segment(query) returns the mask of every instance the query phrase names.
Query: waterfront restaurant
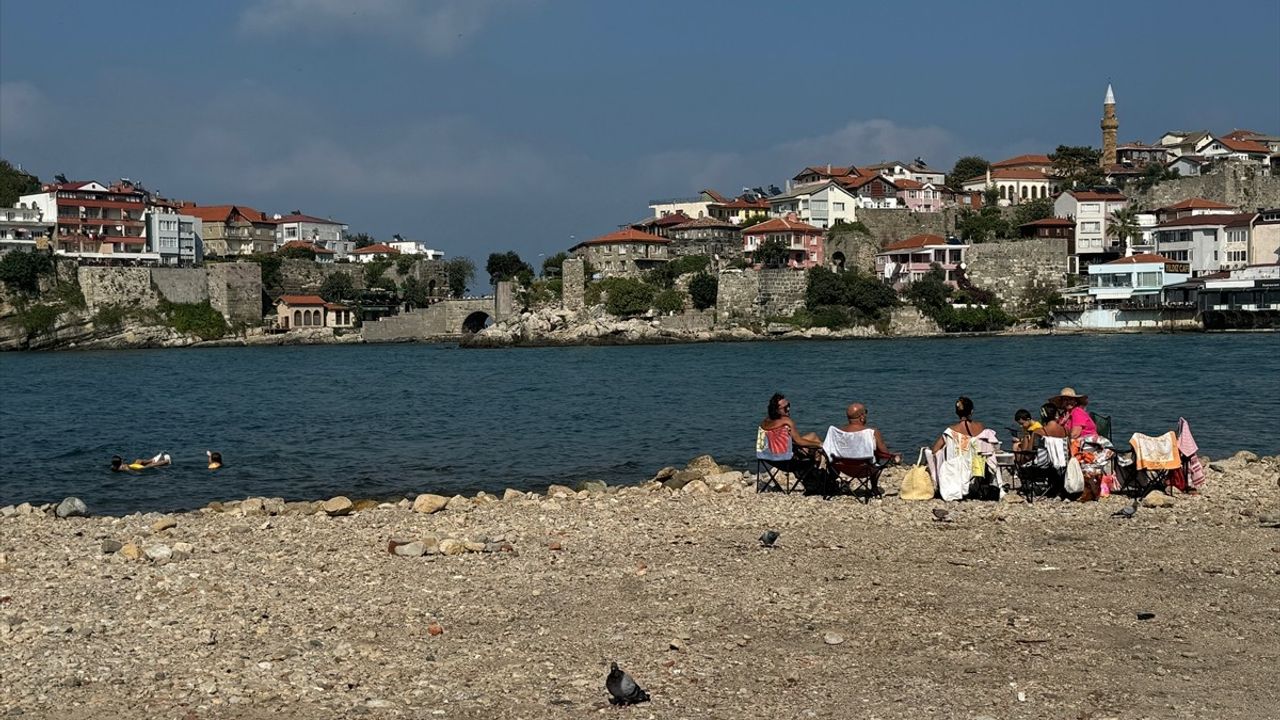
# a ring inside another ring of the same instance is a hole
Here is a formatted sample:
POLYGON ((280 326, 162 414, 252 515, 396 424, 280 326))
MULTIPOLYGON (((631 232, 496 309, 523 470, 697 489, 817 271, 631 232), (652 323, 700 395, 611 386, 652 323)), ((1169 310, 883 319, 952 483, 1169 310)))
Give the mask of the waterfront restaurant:
POLYGON ((1172 260, 1156 254, 1140 254, 1089 266, 1088 271, 1089 285, 1088 294, 1092 302, 1102 307, 1131 306, 1156 306, 1161 304, 1163 287, 1187 281, 1190 273, 1188 263, 1172 260))

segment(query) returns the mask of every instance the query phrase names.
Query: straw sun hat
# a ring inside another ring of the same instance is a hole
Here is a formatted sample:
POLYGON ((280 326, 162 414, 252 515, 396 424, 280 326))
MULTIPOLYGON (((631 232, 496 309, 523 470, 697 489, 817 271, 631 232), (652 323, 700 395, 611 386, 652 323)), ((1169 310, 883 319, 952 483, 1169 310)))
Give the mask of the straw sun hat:
POLYGON ((1080 406, 1088 405, 1088 395, 1077 394, 1073 388, 1066 387, 1061 390, 1060 394, 1054 397, 1049 400, 1056 405, 1061 406, 1065 399, 1075 399, 1080 406))

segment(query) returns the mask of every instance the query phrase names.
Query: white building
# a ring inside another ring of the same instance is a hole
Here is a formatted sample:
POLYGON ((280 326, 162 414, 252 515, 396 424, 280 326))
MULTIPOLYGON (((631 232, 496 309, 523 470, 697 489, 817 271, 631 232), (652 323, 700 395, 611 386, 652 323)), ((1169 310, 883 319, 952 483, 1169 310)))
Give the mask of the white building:
POLYGON ((147 241, 147 251, 159 255, 161 264, 165 265, 189 267, 203 263, 202 221, 194 216, 153 209, 146 214, 145 236, 147 241))
POLYGON ((993 166, 986 174, 974 177, 964 181, 961 186, 964 191, 983 191, 993 187, 998 194, 998 205, 1003 206, 1013 205, 1026 201, 1051 197, 1059 190, 1059 180, 1039 169, 1018 167, 998 168, 993 166))
POLYGON ((351 254, 352 259, 359 263, 371 263, 375 261, 399 256, 401 254, 399 250, 385 243, 377 243, 355 249, 351 254))
POLYGON ((1106 261, 1124 254, 1126 250, 1124 239, 1109 236, 1108 229, 1112 213, 1128 206, 1128 199, 1118 192, 1072 191, 1060 193, 1054 203, 1054 213, 1056 217, 1072 219, 1075 223, 1075 254, 1072 259, 1071 271, 1078 273, 1083 268, 1093 263, 1106 261))
POLYGON ((1271 152, 1268 146, 1252 140, 1238 139, 1223 137, 1214 137, 1199 151, 1200 155, 1206 158, 1245 161, 1261 165, 1263 175, 1269 175, 1270 166, 1269 161, 1271 152))
POLYGON ((0 253, 12 250, 22 250, 26 251, 47 248, 55 226, 51 217, 46 221, 43 211, 35 203, 19 202, 10 208, 0 211, 0 253))
POLYGON ((710 216, 710 205, 727 202, 728 198, 713 190, 703 189, 698 195, 678 198, 671 198, 651 200, 649 206, 655 218, 682 213, 690 219, 695 219, 710 216))
POLYGON ((1258 217, 1255 213, 1197 215, 1169 220, 1159 224, 1156 230, 1156 247, 1159 254, 1172 260, 1189 263, 1191 277, 1198 277, 1248 265, 1250 261, 1249 256, 1250 236, 1253 224, 1258 217))
POLYGON ((1116 304, 1159 304, 1164 286, 1184 282, 1190 277, 1187 263, 1177 261, 1155 254, 1138 254, 1098 264, 1090 265, 1088 271, 1090 298, 1097 304, 1104 306, 1116 304))
POLYGON ((333 252, 333 259, 346 259, 354 249, 354 242, 345 238, 348 226, 338 221, 306 215, 296 210, 287 215, 274 214, 272 220, 276 225, 276 238, 275 242, 277 250, 292 241, 305 242, 333 252))
POLYGON ((796 186, 785 192, 769 198, 770 214, 775 217, 784 217, 792 213, 799 221, 824 229, 828 229, 841 220, 850 223, 857 221, 856 211, 859 201, 857 197, 836 182, 828 180, 821 182, 796 186))
POLYGON ((399 235, 395 235, 386 245, 398 251, 400 254, 418 256, 427 260, 442 260, 444 257, 444 252, 430 248, 425 241, 412 241, 402 239, 399 235))

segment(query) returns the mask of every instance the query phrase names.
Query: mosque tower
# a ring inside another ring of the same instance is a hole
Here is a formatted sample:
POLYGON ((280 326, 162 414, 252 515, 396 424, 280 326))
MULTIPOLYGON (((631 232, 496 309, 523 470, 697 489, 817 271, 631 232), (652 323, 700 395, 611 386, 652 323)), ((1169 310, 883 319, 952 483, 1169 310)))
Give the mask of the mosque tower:
POLYGON ((1108 82, 1104 103, 1104 113, 1100 124, 1103 142, 1100 163, 1104 169, 1117 163, 1117 133, 1119 125, 1115 110, 1115 100, 1111 84, 1108 82))

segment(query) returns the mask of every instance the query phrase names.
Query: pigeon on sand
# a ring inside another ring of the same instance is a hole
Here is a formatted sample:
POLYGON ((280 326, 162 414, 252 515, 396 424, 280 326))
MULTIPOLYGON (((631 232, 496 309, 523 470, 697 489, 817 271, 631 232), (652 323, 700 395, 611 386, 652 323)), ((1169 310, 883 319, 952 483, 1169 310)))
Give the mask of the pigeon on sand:
POLYGON ((1138 508, 1139 500, 1135 498, 1132 504, 1122 508, 1111 515, 1113 517, 1124 519, 1131 519, 1136 515, 1138 508))
POLYGON ((759 540, 762 546, 768 548, 774 547, 776 542, 780 535, 777 531, 772 530, 768 530, 764 533, 763 533, 759 540))
POLYGON ((949 511, 941 508, 934 508, 932 512, 935 522, 951 522, 949 515, 949 511))
POLYGON ((619 668, 616 662, 611 662, 610 671, 606 679, 606 688, 611 695, 610 703, 614 705, 630 705, 649 701, 650 697, 646 691, 641 688, 629 674, 619 668))

